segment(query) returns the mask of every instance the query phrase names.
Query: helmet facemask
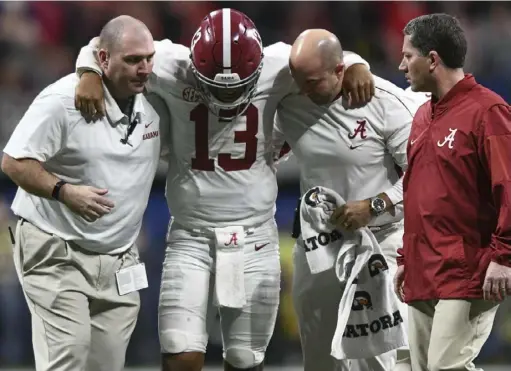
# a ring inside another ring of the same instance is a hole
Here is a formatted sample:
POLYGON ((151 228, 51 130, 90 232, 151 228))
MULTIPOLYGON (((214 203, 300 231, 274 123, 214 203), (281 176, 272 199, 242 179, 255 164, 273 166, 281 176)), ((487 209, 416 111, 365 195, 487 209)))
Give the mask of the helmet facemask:
POLYGON ((225 120, 232 120, 244 113, 252 99, 256 91, 257 85, 263 65, 262 61, 256 70, 250 76, 245 79, 240 81, 238 73, 217 73, 214 80, 210 79, 203 75, 196 69, 194 62, 192 58, 192 70, 197 80, 199 89, 204 102, 215 116, 225 120))

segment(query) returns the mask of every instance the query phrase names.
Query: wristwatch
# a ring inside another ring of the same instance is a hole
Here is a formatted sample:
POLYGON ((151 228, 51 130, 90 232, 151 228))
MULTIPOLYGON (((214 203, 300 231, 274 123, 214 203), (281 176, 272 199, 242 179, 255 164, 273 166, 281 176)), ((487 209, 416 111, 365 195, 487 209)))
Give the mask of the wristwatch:
POLYGON ((386 210, 387 206, 386 201, 382 198, 377 196, 370 199, 370 205, 371 213, 375 216, 379 216, 383 214, 386 210))

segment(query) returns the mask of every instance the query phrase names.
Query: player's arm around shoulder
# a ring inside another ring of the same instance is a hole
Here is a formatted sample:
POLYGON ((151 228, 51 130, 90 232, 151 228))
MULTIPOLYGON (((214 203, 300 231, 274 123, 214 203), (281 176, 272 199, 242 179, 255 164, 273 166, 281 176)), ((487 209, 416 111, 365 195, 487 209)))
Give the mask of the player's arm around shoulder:
POLYGON ((264 59, 263 60, 264 64, 274 68, 277 72, 278 71, 285 67, 288 67, 289 63, 289 58, 291 50, 291 45, 283 42, 278 42, 264 47, 263 50, 264 59))
POLYGON ((276 91, 280 99, 281 99, 292 91, 294 83, 289 66, 289 57, 292 46, 281 41, 263 48, 263 66, 260 77, 257 85, 264 90, 271 86, 270 89, 276 91))
POLYGON ((75 66, 76 72, 80 80, 76 88, 75 97, 75 106, 83 115, 87 122, 94 121, 104 116, 106 111, 104 100, 104 90, 102 84, 102 76, 103 74, 99 60, 98 53, 100 42, 99 36, 92 38, 88 44, 82 47, 78 55, 75 66))
POLYGON ((343 95, 347 102, 350 108, 355 108, 360 107, 366 104, 371 100, 375 93, 375 82, 371 72, 369 63, 357 54, 349 51, 343 51, 343 58, 346 71, 345 72, 342 85, 343 91, 343 95))
POLYGON ((96 36, 88 44, 81 48, 76 61, 75 69, 80 80, 76 88, 75 97, 75 106, 82 114, 88 122, 96 120, 105 115, 104 90, 102 84, 102 71, 98 56, 100 37, 96 36))

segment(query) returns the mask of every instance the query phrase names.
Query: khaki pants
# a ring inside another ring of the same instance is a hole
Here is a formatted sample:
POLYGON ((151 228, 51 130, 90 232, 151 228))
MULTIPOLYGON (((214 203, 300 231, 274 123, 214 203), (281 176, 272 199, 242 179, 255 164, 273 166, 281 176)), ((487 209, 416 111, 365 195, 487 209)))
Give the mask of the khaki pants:
POLYGON ((476 370, 473 361, 477 356, 490 334, 498 305, 488 301, 478 300, 436 300, 434 301, 423 301, 411 303, 409 307, 409 339, 412 367, 412 371, 448 371, 476 370))
POLYGON ((81 249, 73 243, 67 243, 59 237, 45 233, 27 221, 20 221, 17 226, 14 253, 14 261, 19 279, 25 295, 32 319, 32 340, 37 371, 121 371, 124 367, 126 349, 135 326, 140 304, 138 291, 122 296, 118 295, 115 277, 115 273, 119 268, 135 264, 136 260, 135 254, 130 252, 120 256, 94 254, 81 249))

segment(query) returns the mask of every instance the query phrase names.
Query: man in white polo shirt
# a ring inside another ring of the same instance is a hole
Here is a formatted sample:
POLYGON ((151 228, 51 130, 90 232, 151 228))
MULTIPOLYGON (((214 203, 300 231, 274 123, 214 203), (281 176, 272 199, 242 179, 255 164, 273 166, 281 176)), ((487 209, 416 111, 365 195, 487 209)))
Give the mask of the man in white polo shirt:
MULTIPOLYGON (((341 95, 341 90, 344 71, 342 48, 338 39, 327 30, 308 30, 300 35, 293 45, 290 58, 290 68, 301 93, 288 95, 281 103, 277 113, 275 136, 288 143, 299 163, 301 194, 316 186, 327 187, 337 192, 348 204, 333 211, 332 222, 341 229, 353 230, 363 226, 370 226, 385 255, 381 266, 393 273, 397 270, 396 262, 397 248, 401 246, 403 232, 402 195, 401 173, 406 169, 406 149, 410 128, 414 114, 420 104, 401 89, 390 82, 375 76, 375 95, 369 103, 356 109, 348 109, 341 95)), ((294 251, 293 299, 299 323, 305 371, 330 371, 349 364, 338 363, 331 355, 331 345, 337 321, 339 303, 343 293, 333 267, 321 273, 312 274, 306 254, 311 250, 300 236, 297 241, 294 251)), ((377 371, 410 370, 407 348, 370 358, 350 360, 350 370, 377 371), (394 368, 397 359, 398 367, 394 368)), ((407 310, 405 305, 400 310, 402 316, 406 316, 407 310)))
POLYGON ((165 104, 154 96, 145 98, 142 93, 153 65, 154 46, 151 33, 143 23, 131 17, 121 16, 109 22, 102 31, 98 55, 104 75, 105 100, 107 115, 97 125, 89 125, 75 108, 74 95, 79 78, 74 74, 66 76, 46 88, 37 96, 16 128, 4 150, 2 169, 19 187, 11 209, 20 218, 15 235, 14 257, 16 269, 32 315, 33 345, 37 371, 65 371, 88 370, 120 371, 124 368, 125 352, 137 319, 140 304, 138 290, 148 286, 144 266, 140 263, 135 245, 161 153, 161 130, 169 124, 165 104))

